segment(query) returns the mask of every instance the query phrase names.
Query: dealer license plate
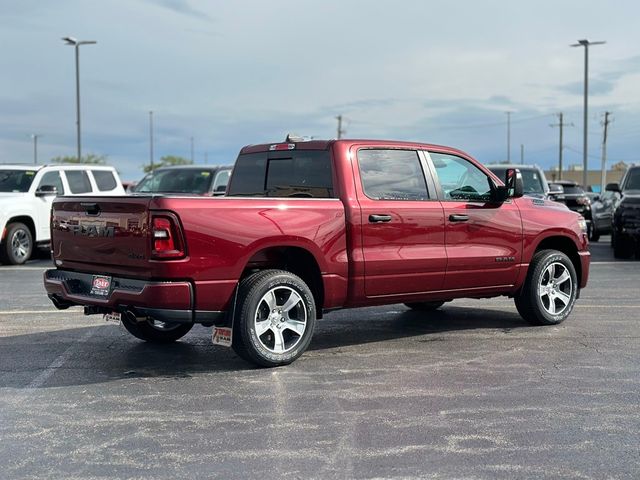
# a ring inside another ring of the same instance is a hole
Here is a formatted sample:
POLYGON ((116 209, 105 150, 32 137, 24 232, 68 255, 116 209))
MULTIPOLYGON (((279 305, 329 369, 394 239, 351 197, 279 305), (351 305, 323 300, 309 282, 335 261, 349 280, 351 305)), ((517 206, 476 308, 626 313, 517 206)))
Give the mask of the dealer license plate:
POLYGON ((90 294, 95 295, 108 296, 110 292, 112 278, 109 276, 97 275, 93 275, 91 290, 90 294))
POLYGON ((212 337, 212 343, 215 345, 223 346, 227 347, 231 347, 232 343, 232 329, 227 327, 214 327, 212 337))

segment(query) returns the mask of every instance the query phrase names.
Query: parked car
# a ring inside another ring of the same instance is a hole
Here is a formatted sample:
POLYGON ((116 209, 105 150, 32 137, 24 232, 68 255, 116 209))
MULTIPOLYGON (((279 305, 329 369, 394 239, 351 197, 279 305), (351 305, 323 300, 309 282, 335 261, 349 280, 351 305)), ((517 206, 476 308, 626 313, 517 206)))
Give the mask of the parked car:
POLYGON ((573 181, 567 180, 558 180, 550 183, 550 184, 554 189, 553 197, 555 201, 565 204, 569 209, 582 215, 586 220, 589 233, 589 237, 591 237, 593 228, 591 202, 586 192, 580 185, 573 181), (564 191, 561 193, 555 193, 556 186, 561 186, 564 191))
POLYGON ((617 203, 613 214, 612 231, 612 245, 614 249, 614 256, 617 258, 628 258, 632 256, 634 252, 640 256, 640 251, 638 248, 640 245, 640 166, 632 166, 627 170, 620 183, 611 183, 606 186, 606 190, 620 194, 621 196, 617 203))
POLYGON ((620 193, 615 192, 606 191, 602 193, 586 192, 591 203, 592 223, 590 231, 590 241, 597 242, 601 235, 611 234, 614 208, 616 203, 620 197, 620 193))
POLYGON ((0 262, 8 264, 22 264, 28 260, 35 248, 47 246, 50 240, 50 219, 51 205, 56 195, 88 196, 123 195, 124 190, 116 170, 112 167, 92 165, 48 165, 42 166, 0 165, 0 262))
POLYGON ((588 278, 590 258, 584 218, 559 204, 522 197, 522 180, 515 169, 507 169, 504 183, 470 156, 456 149, 419 143, 370 140, 296 141, 288 137, 287 142, 243 147, 237 159, 226 195, 217 200, 184 196, 142 195, 106 199, 92 198, 89 203, 63 197, 55 200, 52 227, 56 268, 46 271, 44 281, 47 294, 58 309, 83 304, 86 314, 106 314, 108 319, 119 320, 132 335, 149 342, 167 343, 183 336, 197 323, 214 326, 213 343, 230 346, 243 358, 264 367, 290 364, 308 348, 318 317, 338 308, 404 303, 411 309, 429 312, 456 298, 512 297, 521 316, 534 324, 556 325, 567 318, 588 278), (90 214, 97 208, 104 214, 98 218, 90 214))
POLYGON ((231 172, 232 167, 228 166, 186 165, 181 166, 161 167, 148 174, 134 186, 129 189, 130 193, 151 193, 184 194, 210 196, 224 195, 231 172))
POLYGON ((523 165, 500 164, 496 165, 487 165, 487 168, 502 179, 506 177, 505 176, 507 169, 519 169, 522 175, 524 194, 525 195, 536 198, 549 199, 549 185, 542 169, 533 165, 523 165))

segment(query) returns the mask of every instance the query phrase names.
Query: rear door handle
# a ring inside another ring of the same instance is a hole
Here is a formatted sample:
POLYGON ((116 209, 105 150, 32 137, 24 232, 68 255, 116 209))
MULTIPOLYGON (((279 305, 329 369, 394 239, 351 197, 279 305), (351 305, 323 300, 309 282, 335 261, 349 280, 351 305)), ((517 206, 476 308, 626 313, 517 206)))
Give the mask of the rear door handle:
POLYGON ((449 220, 452 222, 464 222, 469 220, 469 216, 467 215, 456 214, 452 214, 449 216, 449 220))
POLYGON ((369 222, 372 223, 383 223, 390 222, 392 218, 391 215, 381 214, 372 214, 370 215, 369 216, 369 222))

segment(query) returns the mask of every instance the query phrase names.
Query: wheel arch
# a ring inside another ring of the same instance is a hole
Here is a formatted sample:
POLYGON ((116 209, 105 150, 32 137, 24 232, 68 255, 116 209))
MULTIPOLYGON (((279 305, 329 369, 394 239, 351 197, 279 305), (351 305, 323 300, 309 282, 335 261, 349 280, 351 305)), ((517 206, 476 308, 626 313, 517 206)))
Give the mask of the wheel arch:
POLYGON ((569 257, 574 267, 578 280, 582 279, 582 266, 578 252, 578 248, 574 241, 570 238, 565 236, 561 236, 550 236, 542 239, 536 246, 532 254, 532 257, 539 251, 548 249, 560 251, 569 257))
POLYGON ((313 253, 307 249, 299 246, 287 245, 281 245, 262 248, 254 253, 247 261, 241 275, 241 280, 260 270, 273 269, 285 270, 298 276, 307 284, 313 295, 316 308, 316 314, 318 318, 322 318, 322 311, 324 303, 325 293, 324 284, 319 263, 313 253))
POLYGON ((28 215, 17 215, 19 216, 14 216, 8 219, 4 226, 2 233, 1 231, 2 238, 0 238, 1 242, 5 240, 6 233, 9 227, 13 223, 22 223, 26 225, 29 229, 32 236, 32 239, 35 245, 37 235, 35 227, 35 223, 33 219, 28 215))

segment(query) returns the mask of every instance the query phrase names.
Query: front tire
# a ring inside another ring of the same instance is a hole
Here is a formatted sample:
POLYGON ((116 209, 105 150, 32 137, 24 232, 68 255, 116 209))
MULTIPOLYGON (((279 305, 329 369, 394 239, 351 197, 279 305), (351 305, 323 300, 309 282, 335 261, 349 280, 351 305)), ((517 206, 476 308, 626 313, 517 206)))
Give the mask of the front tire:
POLYGON ((242 281, 239 287, 233 333, 233 349, 240 357, 257 365, 265 367, 274 367, 289 364, 301 356, 307 348, 312 338, 316 320, 316 310, 315 303, 311 290, 301 278, 289 272, 280 270, 266 270, 252 275, 242 281))
POLYGON ((523 318, 533 324, 544 325, 553 325, 561 323, 571 312, 574 306, 578 290, 577 276, 572 262, 564 253, 554 250, 542 250, 535 254, 529 268, 526 280, 520 294, 514 298, 517 310, 523 318))
POLYGON ((152 319, 148 319, 140 322, 127 318, 123 314, 122 323, 126 330, 137 338, 150 343, 163 344, 172 343, 186 335, 193 327, 194 323, 173 323, 157 321, 152 319))
POLYGON ((33 237, 28 227, 22 223, 16 222, 8 225, 5 240, 0 249, 0 259, 3 263, 13 265, 20 265, 25 263, 31 256, 33 249, 33 237))

